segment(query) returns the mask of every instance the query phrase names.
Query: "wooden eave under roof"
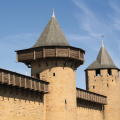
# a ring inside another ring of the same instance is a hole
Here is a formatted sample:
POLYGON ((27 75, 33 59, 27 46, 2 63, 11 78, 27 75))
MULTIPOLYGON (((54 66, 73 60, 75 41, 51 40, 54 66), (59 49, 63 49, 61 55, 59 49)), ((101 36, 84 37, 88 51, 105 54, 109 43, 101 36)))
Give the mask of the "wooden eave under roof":
POLYGON ((75 66, 75 69, 85 62, 84 57, 85 51, 79 48, 74 47, 70 46, 44 46, 40 47, 32 48, 16 51, 17 53, 17 61, 15 62, 21 62, 25 63, 28 67, 30 67, 31 61, 38 59, 53 58, 63 58, 72 60, 75 64, 76 68, 75 66))
POLYGON ((14 51, 17 52, 19 52, 27 50, 33 50, 39 48, 43 48, 52 47, 56 48, 59 47, 57 48, 62 47, 60 48, 64 47, 63 48, 67 47, 68 48, 78 49, 81 50, 85 55, 85 50, 83 50, 83 49, 71 46, 62 46, 58 45, 54 46, 53 45, 49 46, 46 46, 34 47, 26 49, 18 50, 14 51))

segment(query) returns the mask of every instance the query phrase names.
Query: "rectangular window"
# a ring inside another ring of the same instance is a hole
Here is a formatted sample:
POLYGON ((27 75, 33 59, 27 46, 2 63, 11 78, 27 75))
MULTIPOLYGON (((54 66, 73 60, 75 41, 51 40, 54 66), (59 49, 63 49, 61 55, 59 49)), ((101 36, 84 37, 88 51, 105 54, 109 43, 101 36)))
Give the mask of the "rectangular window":
POLYGON ((111 69, 108 69, 108 75, 111 75, 111 69))
POLYGON ((100 76, 100 69, 97 69, 96 72, 96 76, 100 76))
POLYGON ((55 76, 55 73, 53 73, 53 76, 55 76))

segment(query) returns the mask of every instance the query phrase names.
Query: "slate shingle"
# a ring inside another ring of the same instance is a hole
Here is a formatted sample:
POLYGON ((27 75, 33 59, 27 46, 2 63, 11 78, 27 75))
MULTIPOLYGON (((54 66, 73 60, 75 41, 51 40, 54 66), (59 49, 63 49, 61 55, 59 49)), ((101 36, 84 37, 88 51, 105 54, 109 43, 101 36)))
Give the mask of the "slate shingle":
POLYGON ((105 68, 109 68, 120 69, 118 68, 117 68, 110 56, 109 54, 103 45, 102 46, 100 50, 96 60, 88 67, 87 66, 86 70, 91 69, 98 69, 105 68))
POLYGON ((43 31, 39 38, 33 47, 34 49, 34 47, 47 46, 70 46, 66 38, 65 37, 64 33, 63 33, 61 28, 60 27, 60 26, 55 17, 56 16, 52 16, 47 25, 43 31))

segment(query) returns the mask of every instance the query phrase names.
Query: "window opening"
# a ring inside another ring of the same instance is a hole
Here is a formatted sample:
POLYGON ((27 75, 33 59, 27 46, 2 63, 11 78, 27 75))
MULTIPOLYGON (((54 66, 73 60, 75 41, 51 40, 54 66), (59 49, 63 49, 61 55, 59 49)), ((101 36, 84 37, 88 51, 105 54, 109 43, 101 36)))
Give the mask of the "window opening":
POLYGON ((111 75, 111 69, 108 69, 108 75, 111 75))
POLYGON ((53 73, 53 76, 55 76, 55 73, 53 73))
POLYGON ((108 83, 107 82, 107 87, 109 87, 108 83))
POLYGON ((95 89, 95 86, 93 86, 93 89, 95 89))
POLYGON ((65 108, 67 111, 67 102, 65 98, 65 108))
POLYGON ((66 99, 65 100, 65 104, 67 104, 66 99))
POLYGON ((96 76, 100 76, 100 69, 97 69, 96 72, 96 76))

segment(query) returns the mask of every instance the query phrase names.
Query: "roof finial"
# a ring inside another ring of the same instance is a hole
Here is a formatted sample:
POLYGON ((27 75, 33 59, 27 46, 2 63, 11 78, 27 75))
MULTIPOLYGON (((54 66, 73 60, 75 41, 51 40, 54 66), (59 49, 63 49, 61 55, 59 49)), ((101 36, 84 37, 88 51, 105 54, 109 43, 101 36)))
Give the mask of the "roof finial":
POLYGON ((53 13, 52 17, 55 17, 54 10, 53 8, 53 13))
POLYGON ((102 46, 104 46, 103 42, 103 38, 104 36, 102 34, 102 46))

